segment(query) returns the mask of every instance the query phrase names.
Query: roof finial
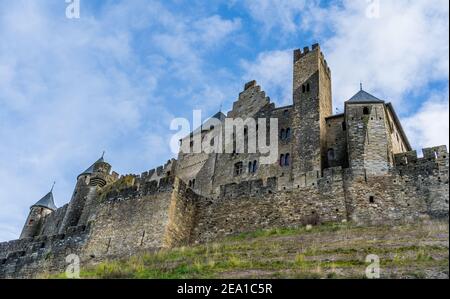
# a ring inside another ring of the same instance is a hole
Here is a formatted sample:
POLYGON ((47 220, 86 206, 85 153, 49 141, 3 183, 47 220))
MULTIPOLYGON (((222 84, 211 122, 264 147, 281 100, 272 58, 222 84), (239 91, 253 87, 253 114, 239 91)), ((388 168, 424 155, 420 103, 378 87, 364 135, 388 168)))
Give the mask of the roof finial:
POLYGON ((363 85, 361 81, 360 83, 360 89, 362 92, 363 89, 363 85))
POLYGON ((54 187, 56 183, 56 181, 54 181, 52 186, 50 192, 53 192, 54 187))
POLYGON ((105 150, 104 152, 103 150, 101 158, 103 159, 105 154, 105 150))
POLYGON ((222 112, 222 108, 223 102, 220 103, 219 112, 222 112))

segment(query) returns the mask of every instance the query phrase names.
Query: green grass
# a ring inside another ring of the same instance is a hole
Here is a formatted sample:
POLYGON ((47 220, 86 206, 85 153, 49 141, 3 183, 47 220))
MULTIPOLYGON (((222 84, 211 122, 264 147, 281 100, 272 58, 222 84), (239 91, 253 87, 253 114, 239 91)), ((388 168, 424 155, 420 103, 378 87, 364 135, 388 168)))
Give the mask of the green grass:
MULTIPOLYGON (((363 278, 367 265, 364 258, 369 254, 379 255, 381 267, 388 278, 405 275, 412 278, 426 276, 423 270, 430 269, 448 274, 448 225, 406 225, 394 227, 385 226, 371 227, 358 227, 345 223, 343 224, 328 224, 307 229, 304 227, 261 230, 229 237, 219 242, 191 247, 184 247, 137 255, 126 259, 107 261, 97 265, 82 268, 81 278, 135 278, 139 279, 158 278, 166 279, 177 278, 331 278, 363 278), (447 238, 442 238, 445 232, 447 238)), ((49 276, 53 278, 64 278, 64 274, 49 276)))

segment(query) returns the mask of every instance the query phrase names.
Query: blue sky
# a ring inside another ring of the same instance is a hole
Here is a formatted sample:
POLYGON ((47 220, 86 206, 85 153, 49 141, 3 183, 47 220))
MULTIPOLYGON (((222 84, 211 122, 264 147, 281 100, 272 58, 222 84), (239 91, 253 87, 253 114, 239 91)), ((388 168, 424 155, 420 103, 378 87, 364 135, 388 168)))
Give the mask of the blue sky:
POLYGON ((448 107, 449 47, 449 5, 447 0, 379 0, 379 16, 368 15, 369 1, 260 0, 224 1, 81 0, 81 19, 67 19, 65 13, 67 5, 64 0, 0 0, 0 241, 18 238, 30 206, 48 192, 54 179, 58 181, 54 193, 57 206, 61 206, 69 201, 77 176, 106 150, 106 158, 119 174, 140 173, 160 165, 173 156, 168 145, 171 137, 170 123, 174 117, 192 118, 192 109, 201 109, 205 117, 218 111, 221 104, 228 111, 246 82, 255 79, 277 105, 291 104, 292 50, 319 42, 332 70, 334 105, 342 110, 343 102, 357 92, 361 80, 367 91, 394 104, 414 148, 444 144, 448 145, 449 119, 448 107))

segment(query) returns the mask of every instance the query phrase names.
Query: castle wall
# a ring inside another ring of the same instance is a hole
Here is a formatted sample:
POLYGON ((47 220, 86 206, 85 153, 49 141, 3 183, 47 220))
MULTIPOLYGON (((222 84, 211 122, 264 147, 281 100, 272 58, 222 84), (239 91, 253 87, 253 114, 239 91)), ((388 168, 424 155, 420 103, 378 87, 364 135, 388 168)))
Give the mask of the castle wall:
POLYGON ((89 234, 85 227, 75 227, 68 230, 66 234, 49 236, 43 236, 12 241, 10 242, 0 243, 0 279, 5 278, 34 278, 36 275, 46 273, 57 273, 64 272, 68 265, 66 257, 71 254, 75 254, 80 255, 89 234))
POLYGON ((199 202, 197 206, 197 223, 193 232, 193 240, 197 243, 212 241, 233 234, 267 228, 286 227, 327 222, 338 222, 346 219, 346 211, 342 175, 335 174, 321 179, 313 186, 304 188, 279 190, 276 177, 268 179, 266 184, 259 180, 245 182, 223 186, 220 198, 215 200, 207 200, 199 202))
POLYGON ((68 204, 67 204, 62 207, 58 209, 44 218, 42 228, 40 231, 38 235, 42 235, 49 236, 58 234, 61 225, 64 217, 67 210, 68 204))

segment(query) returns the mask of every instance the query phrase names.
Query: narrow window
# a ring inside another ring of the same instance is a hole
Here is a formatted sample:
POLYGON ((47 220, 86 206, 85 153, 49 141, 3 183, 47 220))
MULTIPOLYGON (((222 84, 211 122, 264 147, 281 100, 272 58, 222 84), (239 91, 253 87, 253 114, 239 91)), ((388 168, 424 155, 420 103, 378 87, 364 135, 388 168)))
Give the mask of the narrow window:
POLYGON ((280 157, 280 161, 279 162, 280 166, 284 166, 284 154, 281 154, 280 157))
POLYGON ((252 172, 255 173, 256 173, 257 169, 257 161, 255 161, 257 160, 253 161, 252 172))
POLYGON ((280 139, 283 140, 284 140, 285 136, 285 130, 283 129, 281 129, 280 135, 280 139))
POLYGON ((289 153, 285 155, 285 159, 284 166, 289 166, 290 164, 290 155, 289 153))
POLYGON ((291 135, 291 130, 292 129, 288 128, 286 130, 285 137, 286 135, 286 139, 290 139, 291 135))
POLYGON ((437 160, 439 157, 438 152, 436 151, 434 151, 434 155, 437 160))
POLYGON ((192 188, 195 188, 195 181, 197 180, 193 179, 192 184, 192 188))
POLYGON ((327 153, 328 159, 329 161, 333 161, 335 158, 335 152, 333 148, 329 148, 327 153))
POLYGON ((210 145, 213 146, 214 146, 215 142, 215 141, 214 137, 212 140, 211 138, 210 145))
POLYGON ((306 92, 306 88, 305 85, 302 85, 302 93, 305 93, 306 92))
POLYGON ((364 107, 363 110, 363 114, 365 115, 369 115, 369 108, 368 107, 364 107))
POLYGON ((248 162, 248 172, 251 173, 252 171, 252 162, 248 162))
POLYGON ((234 165, 234 175, 237 176, 241 175, 243 171, 243 163, 241 162, 239 162, 234 165))
POLYGON ((310 84, 308 83, 306 87, 306 92, 310 92, 310 84))
POLYGON ((375 203, 375 201, 374 196, 370 196, 369 198, 369 202, 371 203, 375 203))
POLYGON ((345 120, 343 123, 342 121, 342 130, 345 131, 347 130, 346 124, 345 120))

